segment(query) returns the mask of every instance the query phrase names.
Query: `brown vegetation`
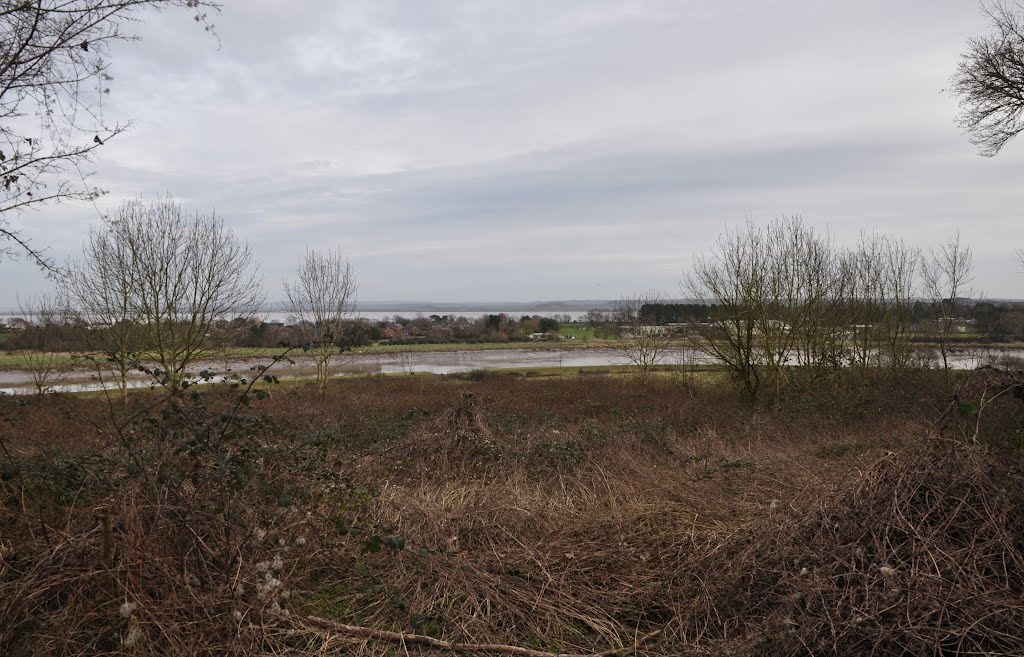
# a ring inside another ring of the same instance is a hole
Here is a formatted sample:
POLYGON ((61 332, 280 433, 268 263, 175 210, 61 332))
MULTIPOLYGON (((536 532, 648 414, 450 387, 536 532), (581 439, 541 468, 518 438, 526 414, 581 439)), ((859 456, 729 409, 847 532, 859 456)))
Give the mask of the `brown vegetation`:
POLYGON ((955 403, 939 377, 853 373, 827 386, 794 386, 770 408, 742 402, 728 386, 664 377, 641 388, 630 379, 609 376, 532 379, 506 376, 365 378, 332 383, 322 404, 307 386, 277 386, 264 400, 238 404, 239 389, 209 388, 195 400, 160 401, 152 394, 131 395, 127 409, 92 398, 0 399, 5 453, 0 456, 0 642, 9 654, 445 654, 411 635, 467 644, 504 644, 536 652, 596 653, 616 649, 647 654, 927 654, 975 651, 1021 653, 1024 491, 1017 452, 1003 449, 1020 440, 1021 405, 1009 391, 987 407, 980 431, 999 445, 991 448, 958 440, 976 429, 973 406, 955 403), (637 648, 639 639, 658 629, 662 632, 637 648))

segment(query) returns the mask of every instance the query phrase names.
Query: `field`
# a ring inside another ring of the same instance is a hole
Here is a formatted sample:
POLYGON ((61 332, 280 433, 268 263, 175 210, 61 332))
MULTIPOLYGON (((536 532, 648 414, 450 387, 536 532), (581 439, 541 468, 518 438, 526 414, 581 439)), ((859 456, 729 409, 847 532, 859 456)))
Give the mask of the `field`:
POLYGON ((204 654, 375 655, 452 654, 434 642, 457 642, 462 654, 596 653, 622 647, 622 654, 864 654, 881 645, 887 654, 933 654, 957 646, 997 654, 1020 654, 1024 624, 1024 489, 1020 467, 1021 404, 1006 394, 979 414, 950 404, 952 392, 935 372, 849 374, 840 379, 794 386, 771 404, 744 402, 722 376, 661 373, 646 387, 625 375, 513 376, 479 373, 462 376, 370 377, 333 382, 323 400, 302 383, 256 388, 240 403, 239 390, 217 385, 174 401, 147 392, 110 405, 101 397, 0 398, 4 422, 0 473, 0 641, 6 655, 107 654, 204 654), (979 429, 987 446, 963 439, 979 429))
POLYGON ((567 340, 573 340, 579 342, 584 342, 596 339, 595 336, 596 329, 590 326, 568 325, 561 325, 559 332, 562 337, 567 340))

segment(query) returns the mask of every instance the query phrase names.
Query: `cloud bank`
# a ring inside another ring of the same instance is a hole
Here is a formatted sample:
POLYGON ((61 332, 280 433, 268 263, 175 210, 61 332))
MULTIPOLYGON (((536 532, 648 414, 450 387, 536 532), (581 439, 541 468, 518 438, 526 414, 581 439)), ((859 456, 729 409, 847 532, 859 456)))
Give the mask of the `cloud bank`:
MULTIPOLYGON (((148 15, 136 27, 142 40, 114 52, 112 91, 103 108, 106 120, 132 120, 131 132, 100 150, 92 182, 110 191, 98 210, 108 212, 124 199, 171 193, 191 208, 214 210, 259 254, 270 298, 280 299, 280 280, 293 271, 306 247, 341 245, 357 270, 361 298, 453 301, 609 298, 652 287, 672 295, 692 256, 707 250, 726 226, 796 214, 840 243, 852 242, 862 229, 896 233, 923 247, 959 229, 976 251, 976 287, 994 297, 1024 297, 1024 281, 1012 252, 1023 246, 1024 142, 1011 143, 997 159, 980 158, 955 125, 955 102, 943 91, 968 38, 987 29, 977 6, 960 1, 828 3, 605 0, 430 2, 372 0, 337 2, 228 1, 215 21, 221 47, 180 11, 148 15)), ((94 207, 67 205, 25 215, 18 220, 58 258, 75 253, 98 212, 94 207)), ((0 308, 47 286, 44 278, 25 263, 0 262, 0 308)))

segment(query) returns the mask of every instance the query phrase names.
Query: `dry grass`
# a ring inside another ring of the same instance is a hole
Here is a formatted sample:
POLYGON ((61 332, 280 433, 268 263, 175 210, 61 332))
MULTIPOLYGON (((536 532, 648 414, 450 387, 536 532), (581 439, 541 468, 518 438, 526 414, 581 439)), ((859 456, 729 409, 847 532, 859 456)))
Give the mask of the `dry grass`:
MULTIPOLYGON (((97 399, 0 400, 7 426, 3 442, 20 468, 6 471, 0 492, 0 642, 10 654, 431 654, 431 648, 339 636, 300 621, 305 614, 452 641, 508 643, 548 651, 591 652, 632 644, 636 637, 662 627, 666 633, 641 649, 650 654, 862 654, 872 649, 909 654, 1018 649, 1011 633, 1024 629, 1019 612, 1022 542, 1020 472, 980 448, 937 439, 957 429, 937 421, 950 396, 935 379, 849 378, 835 385, 798 387, 772 406, 749 406, 723 387, 665 378, 646 388, 617 376, 537 379, 487 376, 470 378, 386 377, 337 382, 322 405, 304 388, 284 387, 250 408, 239 408, 233 431, 218 440, 217 422, 237 393, 211 390, 198 410, 186 405, 170 413, 143 394, 112 414, 127 428, 113 433, 109 409, 97 399), (225 486, 226 475, 242 455, 255 466, 225 486), (132 470, 131 449, 144 453, 142 471, 132 470)), ((1009 397, 999 423, 1020 422, 1009 397)))

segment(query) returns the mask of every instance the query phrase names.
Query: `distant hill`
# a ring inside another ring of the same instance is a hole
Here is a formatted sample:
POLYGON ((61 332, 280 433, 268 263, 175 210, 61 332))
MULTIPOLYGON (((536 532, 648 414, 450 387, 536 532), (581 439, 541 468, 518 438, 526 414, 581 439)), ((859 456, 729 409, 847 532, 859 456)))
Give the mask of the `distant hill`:
MULTIPOLYGON (((456 311, 535 311, 562 312, 585 311, 596 308, 601 309, 611 308, 616 302, 615 300, 574 300, 521 301, 485 301, 463 302, 435 301, 426 302, 414 301, 388 300, 359 301, 356 310, 367 312, 417 312, 442 313, 456 311)), ((286 309, 284 302, 273 302, 262 310, 270 312, 280 312, 286 309)))

